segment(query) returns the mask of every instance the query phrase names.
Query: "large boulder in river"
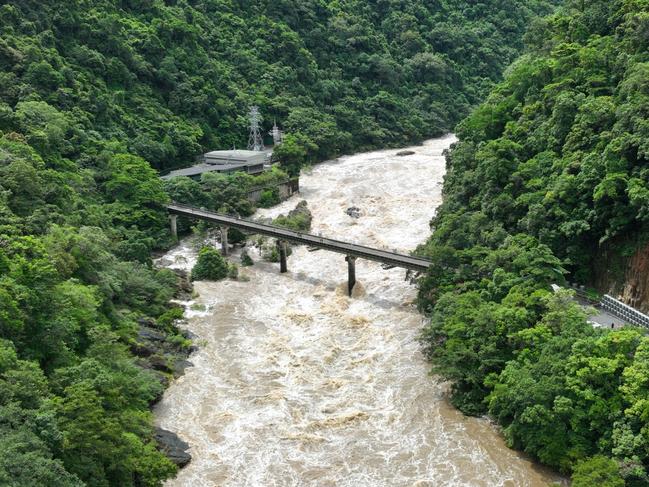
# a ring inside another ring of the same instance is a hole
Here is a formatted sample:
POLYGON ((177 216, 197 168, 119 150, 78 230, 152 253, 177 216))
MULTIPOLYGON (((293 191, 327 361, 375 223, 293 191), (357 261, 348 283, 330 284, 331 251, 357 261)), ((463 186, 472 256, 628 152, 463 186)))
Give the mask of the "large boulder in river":
POLYGON ((174 377, 178 378, 179 377, 183 375, 184 375, 186 369, 193 366, 194 365, 191 361, 184 359, 179 359, 181 360, 176 360, 173 366, 173 371, 174 377))
POLYGON ((159 449, 175 464, 180 468, 182 468, 190 462, 192 457, 188 452, 189 448, 189 444, 179 438, 175 433, 158 427, 155 432, 155 438, 158 444, 159 449))
POLYGON ((351 206, 353 207, 349 207, 346 211, 346 214, 353 218, 360 218, 361 214, 361 209, 355 206, 351 206))

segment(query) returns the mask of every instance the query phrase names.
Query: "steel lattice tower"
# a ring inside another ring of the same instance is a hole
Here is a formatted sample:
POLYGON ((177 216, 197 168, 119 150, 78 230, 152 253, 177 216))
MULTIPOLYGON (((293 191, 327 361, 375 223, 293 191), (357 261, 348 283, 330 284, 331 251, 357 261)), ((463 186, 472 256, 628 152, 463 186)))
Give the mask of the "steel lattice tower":
POLYGON ((264 151, 264 146, 263 139, 261 133, 260 124, 262 120, 259 110, 258 106, 252 106, 249 113, 250 127, 250 131, 248 145, 248 150, 257 151, 264 151))

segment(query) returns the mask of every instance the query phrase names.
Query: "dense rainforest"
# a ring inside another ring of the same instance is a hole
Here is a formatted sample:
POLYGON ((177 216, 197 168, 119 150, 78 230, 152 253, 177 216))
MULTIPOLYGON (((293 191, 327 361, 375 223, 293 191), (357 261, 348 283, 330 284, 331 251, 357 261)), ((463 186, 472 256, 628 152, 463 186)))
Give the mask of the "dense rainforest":
POLYGON ((246 116, 249 104, 259 104, 268 130, 275 119, 291 135, 290 142, 305 151, 310 160, 320 160, 343 152, 408 143, 450 130, 479 101, 521 49, 521 36, 533 15, 548 12, 551 0, 434 1, 331 1, 317 0, 243 1, 221 0, 187 1, 50 1, 4 1, 0 13, 0 44, 1 128, 18 129, 35 141, 38 124, 50 123, 60 129, 47 142, 60 145, 64 156, 73 159, 110 141, 114 149, 143 157, 159 170, 189 163, 203 149, 244 147, 247 141, 246 116), (28 114, 30 108, 41 114, 38 121, 28 114))
POLYGON ((556 13, 534 23, 526 35, 528 51, 509 68, 503 82, 493 89, 486 101, 456 128, 460 140, 447 155, 444 201, 432 223, 434 234, 420 251, 434 260, 434 268, 420 285, 420 305, 432 316, 422 338, 435 373, 452 381, 452 401, 467 414, 489 414, 502 426, 509 444, 562 471, 573 474, 573 486, 634 486, 649 485, 649 339, 644 331, 632 328, 612 331, 593 328, 581 306, 575 304, 570 291, 550 292, 550 285, 571 282, 598 286, 598 269, 616 260, 603 257, 614 253, 622 262, 649 241, 649 2, 645 0, 596 0, 588 2, 570 1, 556 13))
POLYGON ((247 138, 245 114, 250 103, 260 105, 267 130, 275 119, 289 134, 283 149, 288 172, 295 173, 301 164, 364 148, 404 144, 447 131, 485 96, 522 47, 522 34, 532 17, 549 12, 554 2, 548 0, 438 1, 354 1, 104 0, 0 0, 0 447, 0 485, 102 486, 158 485, 176 469, 155 447, 149 408, 164 388, 159 376, 140 365, 132 350, 142 319, 182 344, 172 323, 179 310, 167 306, 177 287, 176 275, 153 267, 150 252, 171 245, 163 204, 171 197, 203 199, 208 206, 250 212, 242 192, 246 178, 208 178, 199 185, 185 180, 163 186, 157 171, 188 164, 204 149, 243 147, 247 138))

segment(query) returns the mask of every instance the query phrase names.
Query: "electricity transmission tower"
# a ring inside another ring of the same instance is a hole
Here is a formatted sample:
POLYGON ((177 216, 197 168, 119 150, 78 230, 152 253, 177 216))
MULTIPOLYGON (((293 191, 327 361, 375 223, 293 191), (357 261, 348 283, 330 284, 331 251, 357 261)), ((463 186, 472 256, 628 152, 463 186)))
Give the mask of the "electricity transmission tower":
POLYGON ((263 139, 261 133, 260 125, 262 118, 259 112, 259 108, 256 106, 252 106, 249 113, 250 129, 249 139, 248 144, 248 150, 257 151, 263 151, 264 149, 263 139))

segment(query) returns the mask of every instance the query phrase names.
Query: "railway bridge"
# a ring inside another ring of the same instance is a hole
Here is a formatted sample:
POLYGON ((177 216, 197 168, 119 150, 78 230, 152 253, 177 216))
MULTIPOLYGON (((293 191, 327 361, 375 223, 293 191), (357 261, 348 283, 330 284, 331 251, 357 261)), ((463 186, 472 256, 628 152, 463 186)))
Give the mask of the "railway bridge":
POLYGON ((257 222, 174 202, 166 207, 170 213, 171 233, 177 238, 177 216, 181 216, 205 221, 218 225, 221 229, 221 242, 223 256, 228 254, 228 228, 234 228, 248 233, 269 236, 277 239, 280 258, 280 272, 287 272, 287 242, 306 245, 311 248, 327 250, 345 255, 348 267, 348 292, 350 296, 356 281, 355 263, 357 258, 379 262, 388 268, 397 267, 417 272, 426 272, 432 263, 422 258, 364 246, 296 231, 272 225, 257 222))

